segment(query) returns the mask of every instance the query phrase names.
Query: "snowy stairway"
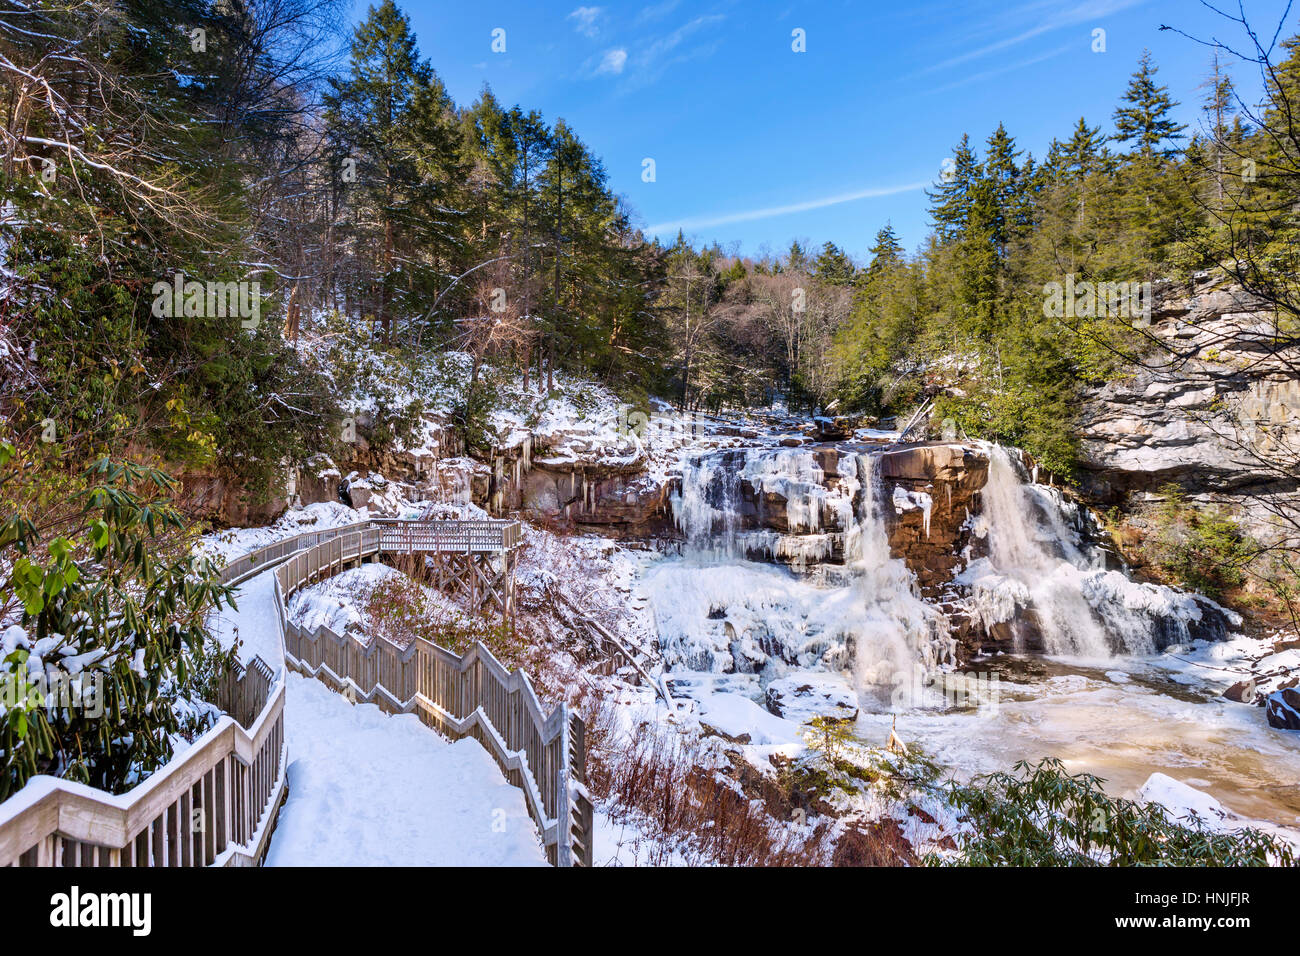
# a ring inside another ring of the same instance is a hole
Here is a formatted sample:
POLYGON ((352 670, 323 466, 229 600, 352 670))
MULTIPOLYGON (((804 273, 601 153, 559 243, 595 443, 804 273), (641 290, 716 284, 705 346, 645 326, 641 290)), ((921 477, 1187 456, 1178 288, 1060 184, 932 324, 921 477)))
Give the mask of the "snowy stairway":
MULTIPOLYGON (((410 715, 387 716, 373 704, 354 705, 318 682, 291 673, 287 676, 286 725, 289 794, 272 839, 266 865, 547 865, 547 861, 521 791, 509 784, 487 752, 472 738, 450 743, 410 715)), ((242 658, 260 655, 274 667, 284 668, 271 571, 247 580, 237 591, 238 610, 226 609, 215 622, 219 638, 227 647, 239 634, 242 658)))

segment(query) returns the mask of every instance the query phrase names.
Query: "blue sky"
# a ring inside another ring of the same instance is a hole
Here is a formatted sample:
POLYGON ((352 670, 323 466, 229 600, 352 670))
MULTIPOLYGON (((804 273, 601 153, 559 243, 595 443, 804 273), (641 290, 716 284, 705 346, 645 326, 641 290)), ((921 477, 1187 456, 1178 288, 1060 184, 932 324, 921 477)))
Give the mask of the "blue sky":
MULTIPOLYGON (((1150 49, 1186 123, 1195 123, 1211 51, 1160 27, 1165 23, 1201 37, 1237 42, 1242 36, 1195 0, 924 0, 795 2, 756 0, 573 0, 563 3, 544 0, 397 0, 410 17, 421 48, 459 103, 469 104, 486 81, 504 104, 539 109, 550 122, 562 116, 605 163, 613 190, 627 199, 638 225, 668 241, 681 226, 688 236, 749 254, 784 251, 793 238, 817 246, 830 239, 861 259, 881 225, 890 220, 908 248, 915 248, 929 231, 924 186, 933 182, 963 131, 980 144, 1001 120, 1021 145, 1041 157, 1053 136, 1066 137, 1080 115, 1109 131, 1111 115, 1144 46, 1150 49), (505 53, 492 52, 493 30, 505 30, 505 53), (655 161, 655 182, 641 180, 645 158, 655 161), (795 29, 804 31, 807 52, 793 52, 795 29), (1105 52, 1092 52, 1096 29, 1105 30, 1105 52)), ((1245 0, 1246 14, 1272 35, 1285 0, 1245 0)), ((1249 99, 1255 99, 1259 79, 1239 69, 1236 78, 1249 99)), ((369 3, 358 1, 353 19, 363 16, 369 3)), ((1300 17, 1293 16, 1287 32, 1300 32, 1300 17)))

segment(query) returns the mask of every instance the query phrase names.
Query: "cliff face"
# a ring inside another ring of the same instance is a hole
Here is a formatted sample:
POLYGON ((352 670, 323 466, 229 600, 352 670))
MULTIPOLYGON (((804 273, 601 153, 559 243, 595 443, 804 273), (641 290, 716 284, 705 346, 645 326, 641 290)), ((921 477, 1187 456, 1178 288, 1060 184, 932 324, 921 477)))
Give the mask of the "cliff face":
POLYGON ((1280 355, 1271 354, 1272 313, 1266 304, 1236 290, 1203 282, 1188 295, 1167 289, 1159 301, 1149 331, 1160 343, 1151 349, 1146 368, 1090 391, 1080 412, 1083 464, 1080 492, 1092 503, 1106 506, 1124 503, 1136 494, 1153 492, 1169 481, 1181 484, 1191 495, 1225 504, 1241 517, 1252 534, 1270 540, 1280 532, 1271 509, 1300 505, 1298 482, 1284 473, 1300 474, 1300 348, 1280 355))
POLYGON ((965 549, 972 542, 968 517, 980 511, 979 492, 987 482, 989 461, 983 450, 969 446, 939 443, 925 443, 903 447, 882 455, 881 472, 887 487, 891 488, 892 514, 887 520, 891 552, 902 559, 916 575, 923 592, 930 593, 950 581, 965 549), (929 510, 916 504, 925 500, 920 495, 929 496, 929 510))

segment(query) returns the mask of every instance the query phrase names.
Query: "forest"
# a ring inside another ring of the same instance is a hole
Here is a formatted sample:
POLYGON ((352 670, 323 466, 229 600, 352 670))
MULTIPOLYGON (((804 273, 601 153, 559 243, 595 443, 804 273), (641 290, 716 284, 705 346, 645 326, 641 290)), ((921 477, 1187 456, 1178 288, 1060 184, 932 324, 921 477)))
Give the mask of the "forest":
POLYGON ((306 328, 407 358, 454 349, 542 389, 557 369, 581 370, 637 402, 661 394, 687 410, 769 404, 777 395, 795 409, 895 415, 935 396, 937 413, 971 435, 1017 443, 1066 476, 1076 456, 1071 410, 1081 385, 1102 380, 1143 349, 1142 332, 1124 317, 1046 315, 1043 287, 1060 281, 1185 284, 1201 270, 1221 268, 1286 304, 1297 184, 1291 104, 1300 75, 1300 45, 1293 38, 1267 73, 1269 102, 1256 111, 1242 103, 1212 50, 1199 126, 1188 130, 1171 119, 1176 102, 1147 54, 1108 117, 1082 117, 1036 159, 1004 128, 958 140, 928 194, 933 230, 918 250, 905 250, 887 222, 863 262, 830 243, 756 258, 679 237, 668 247, 646 239, 611 186, 601 160, 563 120, 499 101, 486 86, 472 103, 453 103, 397 4, 384 0, 347 35, 335 0, 218 6, 200 1, 34 5, 10 1, 0 17, 0 68, 7 74, 3 134, 3 401, 12 439, 29 448, 40 435, 74 458, 115 446, 146 449, 164 463, 234 468, 255 484, 330 442, 345 411, 296 343, 306 328), (260 316, 256 324, 207 313, 161 316, 152 307, 158 281, 256 285, 260 316), (967 382, 960 391, 944 387, 959 368, 967 382))

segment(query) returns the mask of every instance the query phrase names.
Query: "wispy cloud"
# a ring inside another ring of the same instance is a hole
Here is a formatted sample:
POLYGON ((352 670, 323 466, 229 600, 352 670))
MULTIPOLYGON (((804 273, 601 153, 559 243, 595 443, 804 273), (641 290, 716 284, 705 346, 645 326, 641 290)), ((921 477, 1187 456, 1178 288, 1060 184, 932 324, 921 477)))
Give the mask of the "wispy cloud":
POLYGON ((993 69, 971 74, 967 74, 952 82, 927 90, 928 93, 934 93, 943 92, 962 87, 996 76, 1024 68, 1064 54, 1078 48, 1076 44, 1071 43, 1063 45, 1041 55, 993 69))
POLYGON ((645 231, 651 234, 659 234, 700 229, 751 221, 813 210, 866 199, 877 198, 921 190, 931 185, 927 181, 898 186, 871 188, 787 205, 761 208, 720 215, 689 218, 656 224, 648 227, 645 231))
POLYGON ((983 45, 920 70, 916 75, 923 75, 947 69, 1021 44, 1053 31, 1090 22, 1094 22, 1100 18, 1149 2, 1149 0, 1087 0, 1057 11, 1038 24, 1017 34, 983 45))
POLYGON ((603 8, 596 6, 581 6, 569 13, 566 19, 574 21, 576 31, 589 38, 595 38, 599 33, 597 22, 601 15, 603 8))
POLYGON ((627 50, 619 47, 605 52, 595 71, 598 74, 608 74, 617 75, 622 73, 628 58, 627 50))
POLYGON ((671 66, 691 60, 706 57, 715 51, 719 42, 716 38, 694 46, 688 46, 687 41, 693 39, 725 20, 725 16, 720 13, 696 17, 669 33, 650 40, 629 54, 630 71, 622 86, 624 91, 648 85, 656 80, 671 66))
POLYGON ((673 12, 680 5, 680 0, 664 0, 664 2, 648 5, 640 10, 635 21, 637 25, 661 19, 673 12))

